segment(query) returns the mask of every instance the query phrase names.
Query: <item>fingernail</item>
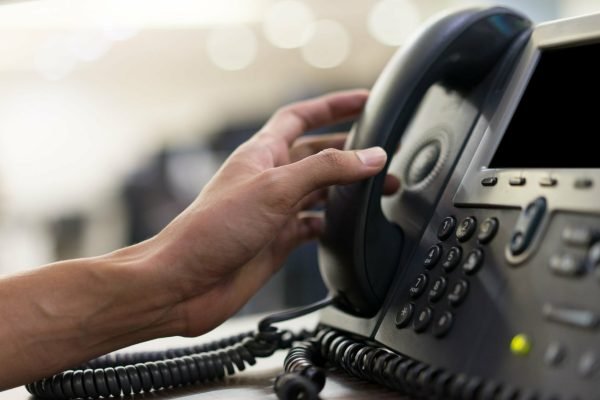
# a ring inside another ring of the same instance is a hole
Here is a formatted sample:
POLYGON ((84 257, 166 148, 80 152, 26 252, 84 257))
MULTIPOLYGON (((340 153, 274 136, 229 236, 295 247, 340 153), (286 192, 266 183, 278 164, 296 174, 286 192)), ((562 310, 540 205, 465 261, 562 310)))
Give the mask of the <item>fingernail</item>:
POLYGON ((381 166, 387 160, 387 155, 385 151, 380 147, 373 147, 369 148, 356 151, 356 156, 360 159, 362 163, 368 166, 381 166))

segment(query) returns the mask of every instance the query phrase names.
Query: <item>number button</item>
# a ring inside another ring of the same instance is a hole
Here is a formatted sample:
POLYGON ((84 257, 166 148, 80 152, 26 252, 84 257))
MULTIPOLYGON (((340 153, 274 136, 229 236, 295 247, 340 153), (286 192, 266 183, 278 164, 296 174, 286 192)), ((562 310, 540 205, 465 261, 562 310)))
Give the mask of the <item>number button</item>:
POLYGON ((446 335, 449 331, 452 326, 454 318, 452 312, 446 311, 436 320, 433 326, 433 335, 437 337, 442 337, 446 335))
POLYGON ((420 274, 417 278, 413 283, 409 290, 409 293, 412 298, 416 298, 420 296, 422 294, 426 287, 428 280, 428 278, 426 274, 420 274))
POLYGON ((440 240, 444 240, 448 238, 452 233, 454 229, 456 224, 456 220, 454 217, 450 216, 445 218, 444 218, 440 225, 438 229, 437 235, 440 240))
POLYGON ((445 271, 449 272, 453 270, 457 266, 461 259, 462 255, 462 248, 455 246, 450 248, 442 265, 445 271))
POLYGON ((430 323, 433 316, 433 312, 430 307, 426 307, 418 313, 414 322, 413 327, 416 332, 423 332, 427 327, 430 323))
POLYGON ((476 248, 469 252, 467 256, 465 261, 462 266, 463 271, 468 275, 472 275, 476 273, 482 265, 483 261, 483 250, 476 248))
POLYGON ((436 265, 440 258, 442 253, 442 247, 438 244, 431 246, 427 253, 424 263, 425 268, 430 269, 431 269, 436 265))
POLYGON ((451 305, 456 306, 460 305, 464 300, 468 293, 469 285, 466 280, 461 279, 454 284, 451 288, 448 297, 448 299, 451 305))
POLYGON ((463 220, 462 220, 456 231, 456 236, 459 242, 463 242, 467 241, 473 234, 476 228, 476 219, 473 217, 467 217, 463 220))
POLYGON ((489 243, 493 239, 496 234, 498 230, 499 224, 498 219, 493 217, 487 218, 481 223, 477 237, 478 241, 482 244, 489 243))
POLYGON ((447 286, 447 282, 446 278, 442 277, 437 278, 432 285, 432 287, 429 292, 429 299, 433 302, 435 302, 439 300, 443 295, 445 291, 447 286))
POLYGON ((415 308, 414 304, 410 303, 405 303, 399 310, 396 316, 395 323, 398 328, 402 328, 406 326, 410 321, 414 313, 415 308))

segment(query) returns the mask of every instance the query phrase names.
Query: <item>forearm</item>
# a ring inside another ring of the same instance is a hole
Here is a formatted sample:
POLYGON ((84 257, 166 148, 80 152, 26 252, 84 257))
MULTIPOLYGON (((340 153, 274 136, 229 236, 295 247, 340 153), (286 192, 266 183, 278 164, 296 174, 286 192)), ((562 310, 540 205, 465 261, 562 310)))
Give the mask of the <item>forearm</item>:
POLYGON ((177 291, 168 287, 168 281, 159 275, 164 268, 159 268, 156 247, 143 243, 105 256, 55 263, 34 271, 0 280, 0 360, 4 360, 0 365, 0 390, 26 383, 74 366, 89 359, 128 345, 153 338, 178 334, 183 331, 176 306, 179 301, 177 291))

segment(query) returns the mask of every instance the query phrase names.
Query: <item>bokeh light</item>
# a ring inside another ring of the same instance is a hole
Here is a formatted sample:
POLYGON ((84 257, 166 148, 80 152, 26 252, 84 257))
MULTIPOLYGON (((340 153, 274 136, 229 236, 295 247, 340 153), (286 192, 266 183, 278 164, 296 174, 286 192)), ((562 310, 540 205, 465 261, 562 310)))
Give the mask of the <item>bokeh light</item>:
POLYGON ((306 45, 302 47, 302 56, 307 63, 318 68, 332 68, 341 64, 349 55, 351 44, 350 34, 339 22, 331 20, 320 20, 314 24, 312 29, 313 33, 306 45))
POLYGON ((315 20, 314 14, 306 4, 296 0, 284 0, 275 3, 270 7, 265 16, 263 24, 263 31, 268 41, 276 47, 285 48, 298 48, 305 44, 308 40, 311 34, 310 29, 315 20))
POLYGON ((252 30, 242 25, 215 29, 209 32, 206 43, 208 55, 212 62, 219 67, 225 70, 234 71, 243 69, 250 65, 256 58, 258 44, 256 36, 252 30))
POLYGON ((371 35, 380 42, 386 45, 393 46, 398 46, 403 44, 411 33, 416 30, 422 21, 418 7, 410 0, 381 0, 374 5, 368 17, 368 29, 371 35))

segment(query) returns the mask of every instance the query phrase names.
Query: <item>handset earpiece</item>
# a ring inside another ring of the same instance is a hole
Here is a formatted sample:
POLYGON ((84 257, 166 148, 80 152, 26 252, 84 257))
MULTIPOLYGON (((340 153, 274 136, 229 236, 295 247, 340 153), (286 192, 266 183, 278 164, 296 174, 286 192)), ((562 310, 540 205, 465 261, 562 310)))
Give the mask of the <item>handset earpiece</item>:
POLYGON ((326 229, 319 246, 319 261, 323 277, 339 309, 359 317, 372 317, 377 313, 397 270, 403 246, 402 228, 391 223, 384 217, 381 207, 382 185, 391 159, 414 113, 428 89, 437 82, 452 90, 464 91, 475 86, 487 75, 514 39, 530 27, 530 21, 508 9, 496 7, 482 10, 474 9, 458 12, 439 18, 424 28, 399 50, 386 67, 374 86, 363 113, 352 129, 345 149, 359 149, 374 146, 382 146, 388 154, 388 165, 376 176, 355 184, 332 187, 329 192, 326 213, 326 229))

